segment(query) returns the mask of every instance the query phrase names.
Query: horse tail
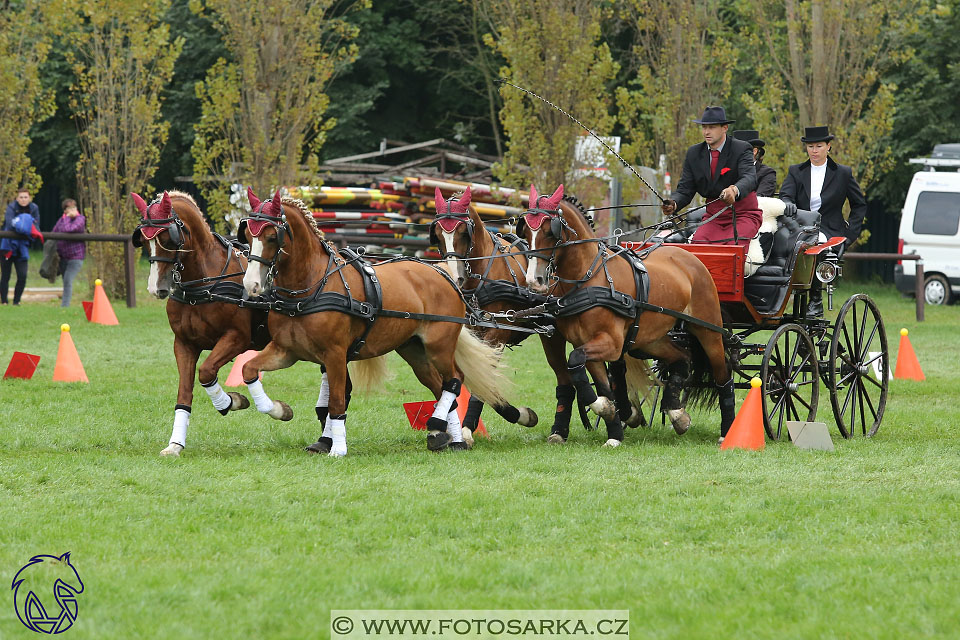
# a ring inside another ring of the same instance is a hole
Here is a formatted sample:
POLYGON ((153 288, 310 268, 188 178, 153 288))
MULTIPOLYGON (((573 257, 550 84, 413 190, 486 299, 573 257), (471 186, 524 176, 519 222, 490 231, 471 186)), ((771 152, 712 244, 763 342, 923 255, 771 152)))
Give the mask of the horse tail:
POLYGON ((478 338, 472 331, 464 327, 460 332, 455 351, 455 359, 457 366, 464 374, 464 383, 471 394, 488 404, 502 405, 507 402, 503 391, 511 385, 500 365, 502 348, 496 348, 478 338))
POLYGON ((686 384, 685 404, 700 407, 715 407, 719 399, 719 390, 713 376, 711 363, 706 352, 698 339, 691 341, 690 347, 691 363, 691 373, 686 384))
POLYGON ((640 359, 625 355, 624 360, 626 367, 626 381, 628 394, 631 404, 639 410, 643 403, 650 398, 650 394, 662 383, 654 376, 651 368, 646 360, 640 359))
POLYGON ((382 388, 382 382, 388 377, 389 371, 387 364, 387 356, 383 355, 378 357, 361 360, 353 361, 349 363, 349 375, 354 388, 363 391, 372 391, 382 388))

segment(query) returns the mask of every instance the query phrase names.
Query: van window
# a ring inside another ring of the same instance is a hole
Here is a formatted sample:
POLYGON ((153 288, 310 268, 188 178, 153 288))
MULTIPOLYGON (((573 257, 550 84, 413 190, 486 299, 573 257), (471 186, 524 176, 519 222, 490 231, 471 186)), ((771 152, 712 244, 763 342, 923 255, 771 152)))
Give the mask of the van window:
POLYGON ((957 234, 960 229, 960 193, 924 191, 920 194, 918 198, 913 226, 913 232, 919 234, 944 235, 952 236, 957 234))

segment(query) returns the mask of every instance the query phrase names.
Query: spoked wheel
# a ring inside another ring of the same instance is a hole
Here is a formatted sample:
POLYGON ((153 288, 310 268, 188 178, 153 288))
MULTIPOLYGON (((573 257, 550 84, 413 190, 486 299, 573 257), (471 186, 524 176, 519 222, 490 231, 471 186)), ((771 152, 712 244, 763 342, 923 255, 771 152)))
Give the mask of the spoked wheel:
POLYGON ((883 322, 875 303, 866 294, 857 294, 848 298, 839 311, 830 345, 830 390, 831 402, 838 428, 845 438, 851 438, 858 430, 867 436, 873 436, 879 428, 885 408, 887 397, 890 367, 887 339, 883 322))
POLYGON ((762 359, 760 376, 762 383, 764 427, 769 437, 775 441, 787 436, 786 422, 792 420, 813 421, 816 416, 819 397, 819 367, 814 344, 804 328, 796 324, 786 324, 777 328, 768 342, 762 359))

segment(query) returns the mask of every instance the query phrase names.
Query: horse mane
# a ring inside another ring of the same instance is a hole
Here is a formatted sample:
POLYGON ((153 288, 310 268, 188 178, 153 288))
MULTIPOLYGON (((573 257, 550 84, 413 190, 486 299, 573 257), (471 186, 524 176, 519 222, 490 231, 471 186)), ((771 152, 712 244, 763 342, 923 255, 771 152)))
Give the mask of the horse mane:
POLYGON ((565 202, 571 206, 576 214, 580 217, 585 225, 596 234, 596 229, 593 218, 587 214, 586 209, 582 202, 575 196, 571 195, 564 195, 562 202, 565 202))
POLYGON ((193 197, 188 193, 176 190, 168 190, 167 193, 171 200, 178 198, 185 201, 193 207, 193 213, 196 213, 200 223, 203 225, 206 231, 212 232, 209 224, 193 197))
POLYGON ((281 203, 290 205, 298 209, 303 216, 307 223, 315 234, 321 241, 325 240, 325 235, 319 228, 312 212, 303 201, 298 199, 287 196, 283 196, 281 199, 281 203))

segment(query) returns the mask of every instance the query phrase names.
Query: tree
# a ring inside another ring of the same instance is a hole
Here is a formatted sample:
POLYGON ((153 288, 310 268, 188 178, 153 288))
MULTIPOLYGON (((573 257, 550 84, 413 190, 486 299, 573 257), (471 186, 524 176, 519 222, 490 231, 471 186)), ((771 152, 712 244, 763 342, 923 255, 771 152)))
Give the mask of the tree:
MULTIPOLYGON (((730 91, 733 70, 738 58, 736 45, 718 12, 723 4, 717 0, 623 0, 619 6, 619 16, 631 35, 632 45, 627 52, 627 63, 635 75, 628 85, 617 89, 618 118, 628 138, 622 155, 648 166, 656 167, 660 153, 667 155, 667 168, 678 178, 688 146, 702 140, 700 127, 692 122, 709 104, 723 104, 730 116, 731 110, 726 99, 730 91)), ((624 183, 635 188, 644 188, 631 182, 624 183)), ((625 192, 626 201, 634 200, 625 192)))
MULTIPOLYGON (((169 124, 160 120, 160 94, 172 76, 174 63, 183 45, 182 38, 170 39, 170 26, 159 21, 169 3, 165 0, 103 0, 68 3, 81 27, 68 38, 72 48, 66 53, 76 75, 70 102, 78 128, 82 154, 77 167, 79 201, 87 216, 90 232, 117 233, 130 229, 136 216, 129 199, 130 191, 149 192, 148 181, 155 171, 160 152, 167 135, 169 124)), ((120 273, 121 247, 115 243, 93 243, 91 251, 98 273, 104 275, 120 273)), ((120 278, 105 278, 110 293, 118 294, 124 289, 120 278)))
POLYGON ((877 173, 890 165, 891 155, 881 142, 893 125, 895 86, 881 79, 884 72, 912 56, 912 49, 905 45, 905 37, 916 29, 916 17, 924 13, 924 6, 913 0, 890 0, 880 3, 869 0, 747 0, 743 6, 751 27, 746 35, 751 49, 755 51, 766 49, 767 55, 758 58, 758 68, 764 84, 758 90, 744 97, 755 127, 766 132, 766 139, 772 141, 772 158, 782 158, 782 165, 773 164, 782 175, 789 163, 802 161, 805 157, 798 140, 804 126, 828 124, 836 137, 834 150, 844 163, 852 165, 862 186, 870 185, 877 173))
POLYGON ((220 58, 195 87, 203 108, 193 145, 194 173, 214 217, 222 217, 229 211, 229 193, 224 178, 251 186, 262 195, 277 186, 316 182, 317 153, 334 121, 324 117, 330 103, 326 88, 340 69, 357 55, 356 27, 343 18, 346 13, 369 5, 365 0, 338 2, 327 0, 193 0, 192 8, 209 16, 221 34, 229 59, 220 58))
POLYGON ((0 85, 5 88, 0 100, 0 161, 0 202, 5 203, 12 199, 18 186, 24 185, 34 193, 40 188, 41 181, 27 153, 31 140, 29 131, 32 125, 50 116, 54 110, 53 93, 41 86, 40 69, 49 53, 49 40, 41 18, 42 3, 38 0, 7 3, 0 13, 0 85))
MULTIPOLYGON (((609 101, 607 85, 617 73, 618 65, 612 58, 608 46, 601 41, 601 14, 597 4, 588 0, 485 0, 487 12, 498 28, 486 37, 487 44, 506 59, 500 74, 513 83, 532 90, 576 117, 599 134, 609 134, 615 120, 608 114, 609 101)), ((495 176, 510 186, 527 187, 531 179, 544 191, 552 190, 561 182, 587 202, 600 200, 602 193, 588 194, 578 188, 578 182, 593 182, 579 178, 574 170, 575 145, 583 132, 575 123, 552 107, 509 86, 501 90, 503 105, 499 115, 506 140, 503 162, 495 167, 495 176)))

